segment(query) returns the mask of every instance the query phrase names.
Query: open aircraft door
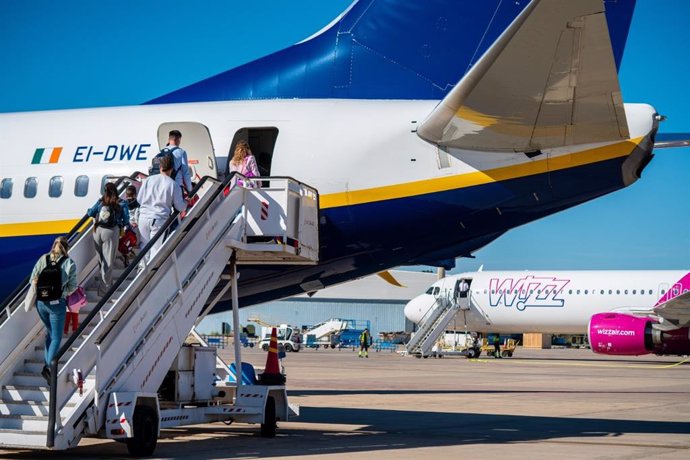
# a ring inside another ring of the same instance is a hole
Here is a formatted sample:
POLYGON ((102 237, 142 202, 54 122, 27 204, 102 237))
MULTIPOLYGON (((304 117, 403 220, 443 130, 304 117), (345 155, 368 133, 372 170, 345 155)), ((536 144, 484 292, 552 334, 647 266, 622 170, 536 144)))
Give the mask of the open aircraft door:
POLYGON ((181 131, 182 137, 180 146, 187 152, 189 166, 191 170, 192 182, 197 182, 203 177, 207 175, 217 179, 216 158, 212 141, 209 130, 205 125, 195 122, 168 122, 160 125, 158 129, 158 141, 160 149, 164 148, 167 143, 169 132, 174 129, 181 131))

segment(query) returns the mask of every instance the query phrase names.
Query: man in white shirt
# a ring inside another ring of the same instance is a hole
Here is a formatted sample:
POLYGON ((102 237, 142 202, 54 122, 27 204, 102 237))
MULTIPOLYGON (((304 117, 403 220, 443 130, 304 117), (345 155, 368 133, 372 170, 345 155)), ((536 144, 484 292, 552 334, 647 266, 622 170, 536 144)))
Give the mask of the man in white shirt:
MULTIPOLYGON (((173 208, 181 212, 186 208, 186 203, 182 195, 182 190, 170 176, 173 169, 173 164, 170 157, 166 156, 160 159, 161 173, 147 178, 143 183, 139 191, 138 198, 140 206, 138 210, 138 223, 142 248, 157 234, 161 227, 172 213, 173 208)), ((152 254, 156 254, 165 239, 160 238, 152 249, 145 257, 145 262, 148 263, 152 254)))
POLYGON ((192 188, 191 173, 188 163, 187 152, 180 146, 182 134, 179 130, 173 130, 169 132, 169 137, 167 145, 175 159, 173 166, 173 171, 176 171, 174 180, 180 187, 184 188, 187 193, 191 192, 192 188))

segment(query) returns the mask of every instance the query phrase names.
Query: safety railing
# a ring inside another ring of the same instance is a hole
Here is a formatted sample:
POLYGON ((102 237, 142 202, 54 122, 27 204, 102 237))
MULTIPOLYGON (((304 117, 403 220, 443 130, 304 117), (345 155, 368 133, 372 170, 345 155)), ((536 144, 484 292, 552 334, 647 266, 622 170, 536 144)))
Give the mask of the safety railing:
MULTIPOLYGON (((180 213, 175 210, 152 239, 141 250, 117 280, 89 313, 77 330, 61 347, 50 364, 51 376, 48 423, 47 447, 53 447, 55 443, 55 435, 57 427, 58 409, 57 392, 58 386, 59 362, 94 319, 126 281, 131 274, 162 238, 166 238, 173 224, 177 220, 180 213)), ((229 193, 231 186, 242 176, 236 173, 231 173, 212 194, 210 198, 204 199, 203 203, 189 219, 185 219, 175 231, 167 246, 173 248, 199 220, 216 197, 222 193, 229 193)), ((117 315, 111 319, 111 323, 98 339, 99 343, 105 339, 136 298, 136 294, 129 297, 129 301, 120 307, 117 315)), ((217 182, 217 180, 209 176, 204 176, 188 196, 195 197, 208 182, 217 182)), ((149 272, 154 272, 157 266, 148 266, 149 272)), ((165 258, 161 257, 157 259, 161 264, 165 258)), ((142 283, 140 290, 144 288, 142 283)))

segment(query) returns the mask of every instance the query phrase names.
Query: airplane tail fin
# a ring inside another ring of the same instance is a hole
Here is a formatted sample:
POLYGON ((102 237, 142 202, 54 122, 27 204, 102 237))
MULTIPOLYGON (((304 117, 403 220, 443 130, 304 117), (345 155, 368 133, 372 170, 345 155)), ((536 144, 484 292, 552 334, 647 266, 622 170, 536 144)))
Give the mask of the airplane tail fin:
MULTIPOLYGON (((389 99, 442 99, 528 4, 527 0, 506 1, 498 0, 467 1, 451 0, 356 0, 347 10, 321 31, 296 45, 151 100, 147 103, 200 102, 226 100, 312 98, 389 99)), ((635 0, 601 0, 607 11, 607 17, 616 63, 619 67, 633 11, 635 0)))

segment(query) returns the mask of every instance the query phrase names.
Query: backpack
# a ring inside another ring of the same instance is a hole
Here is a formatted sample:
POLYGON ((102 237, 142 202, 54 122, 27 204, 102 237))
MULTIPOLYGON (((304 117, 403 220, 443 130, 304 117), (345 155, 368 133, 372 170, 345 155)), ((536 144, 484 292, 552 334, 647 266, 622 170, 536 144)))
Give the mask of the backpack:
POLYGON ((136 246, 137 242, 137 237, 135 232, 128 227, 120 238, 118 244, 118 251, 124 256, 128 256, 133 250, 136 246))
POLYGON ((102 205, 97 215, 96 222, 96 226, 107 228, 114 228, 116 224, 115 220, 115 213, 113 208, 109 205, 102 205))
MULTIPOLYGON (((152 164, 149 168, 149 176, 159 174, 160 172, 160 161, 162 157, 169 156, 170 158, 171 164, 175 165, 175 160, 173 152, 180 147, 174 146, 172 147, 166 147, 161 150, 152 160, 152 164)), ((173 170, 170 177, 175 180, 177 174, 180 168, 175 169, 173 165, 173 170)))
POLYGON ((46 268, 39 274, 36 289, 37 299, 43 301, 51 301, 60 299, 62 295, 62 265, 67 258, 63 256, 57 261, 52 261, 48 253, 46 256, 46 268))

